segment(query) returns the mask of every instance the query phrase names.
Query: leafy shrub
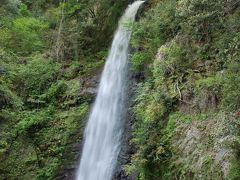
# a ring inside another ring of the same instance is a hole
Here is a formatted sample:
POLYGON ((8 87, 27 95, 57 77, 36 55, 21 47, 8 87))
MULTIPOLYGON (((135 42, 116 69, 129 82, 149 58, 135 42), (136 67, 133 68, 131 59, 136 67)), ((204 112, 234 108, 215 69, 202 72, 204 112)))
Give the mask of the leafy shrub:
POLYGON ((62 97, 64 92, 65 92, 67 88, 67 84, 62 80, 58 81, 57 82, 52 84, 46 92, 46 93, 41 96, 40 99, 47 100, 48 102, 52 102, 54 103, 59 102, 60 98, 61 97, 62 97))
POLYGON ((240 34, 238 30, 240 27, 239 12, 237 12, 233 14, 226 17, 223 23, 224 28, 223 28, 219 30, 214 33, 213 45, 216 52, 217 52, 215 56, 219 64, 220 69, 221 68, 226 68, 229 62, 232 61, 238 61, 240 56, 240 54, 238 50, 239 48, 240 34))
POLYGON ((172 75, 176 75, 176 74, 184 72, 189 66, 190 68, 193 63, 191 59, 186 58, 184 47, 181 46, 179 42, 176 41, 178 40, 173 40, 165 46, 161 47, 160 50, 161 52, 164 56, 164 58, 158 62, 156 62, 160 65, 155 67, 154 68, 155 73, 152 75, 156 78, 158 77, 158 73, 157 75, 156 72, 161 70, 163 73, 162 75, 166 77, 168 77, 172 75))
POLYGON ((22 104, 20 99, 10 90, 5 86, 0 84, 0 109, 8 107, 20 108, 22 104))
POLYGON ((134 125, 134 129, 132 143, 134 143, 138 149, 136 153, 132 158, 131 165, 126 166, 127 170, 130 171, 139 170, 141 179, 150 179, 157 176, 162 173, 162 169, 164 166, 162 161, 166 160, 170 153, 166 145, 161 139, 161 130, 164 126, 164 120, 165 116, 169 113, 173 106, 173 100, 169 96, 169 95, 165 90, 163 83, 156 83, 149 81, 141 85, 138 89, 138 93, 135 102, 134 110, 136 118, 136 121, 134 125), (162 91, 156 91, 156 89, 162 89, 162 91))
POLYGON ((45 126, 51 119, 51 118, 54 111, 51 107, 43 111, 36 111, 38 110, 32 111, 26 111, 22 113, 21 114, 21 118, 20 122, 16 125, 16 130, 19 134, 23 134, 30 135, 30 137, 34 135, 32 134, 35 133, 45 126))
POLYGON ((40 180, 51 179, 53 179, 53 175, 55 172, 58 166, 60 165, 61 161, 57 158, 50 158, 48 164, 48 166, 38 170, 37 178, 40 180))
POLYGON ((214 76, 211 76, 201 79, 197 81, 196 82, 196 89, 200 91, 203 90, 209 90, 214 92, 217 93, 221 91, 223 83, 223 78, 221 74, 218 74, 214 76))
POLYGON ((1 3, 0 12, 0 14, 2 10, 3 12, 3 14, 12 15, 17 15, 19 12, 18 5, 19 7, 20 3, 18 0, 3 0, 1 3))
POLYGON ((132 60, 133 68, 136 71, 143 70, 145 64, 150 62, 154 57, 156 53, 158 48, 162 45, 169 39, 175 36, 179 29, 179 18, 175 16, 176 4, 176 0, 164 1, 166 0, 160 2, 151 10, 147 12, 145 17, 141 19, 138 23, 136 23, 134 27, 132 36, 131 43, 133 47, 136 51, 133 56, 132 60))
MULTIPOLYGON (((127 165, 126 170, 131 171, 137 170, 140 174, 139 179, 160 179, 165 177, 162 170, 168 166, 168 158, 171 154, 168 150, 168 141, 174 133, 174 126, 176 119, 187 121, 191 121, 194 116, 189 114, 185 115, 180 112, 168 116, 170 111, 172 111, 179 100, 176 88, 178 86, 180 93, 189 88, 191 92, 203 93, 205 90, 215 92, 216 98, 222 102, 224 109, 238 110, 240 106, 239 103, 239 76, 239 34, 237 30, 239 29, 239 10, 235 13, 223 14, 227 11, 231 11, 232 2, 223 1, 182 0, 178 1, 162 1, 150 11, 135 25, 131 42, 135 51, 131 59, 135 71, 145 71, 147 62, 153 64, 147 69, 148 75, 145 82, 140 86, 134 106, 136 121, 134 126, 133 143, 136 145, 137 151, 132 157, 131 164, 127 165), (159 46, 163 57, 156 60, 155 55, 159 46)), ((207 119, 204 116, 199 119, 207 119)))
POLYGON ((240 72, 239 74, 240 63, 238 62, 234 62, 229 65, 229 68, 224 78, 223 91, 223 102, 222 100, 223 105, 226 109, 231 111, 238 110, 239 110, 240 106, 240 95, 239 91, 240 87, 240 72))
POLYGON ((10 51, 12 51, 16 53, 25 54, 31 53, 34 51, 39 51, 43 49, 44 48, 44 44, 42 40, 42 31, 43 31, 48 27, 47 23, 32 17, 19 17, 13 21, 12 26, 1 29, 1 34, 2 32, 0 39, 1 46, 6 48, 10 51))
POLYGON ((16 84, 16 88, 19 93, 24 97, 29 96, 36 96, 40 95, 49 88, 52 83, 56 80, 59 74, 60 70, 60 65, 52 60, 50 59, 44 59, 44 58, 40 56, 36 56, 28 59, 26 65, 20 65, 18 69, 18 72, 15 77, 14 83, 16 84))
POLYGON ((189 35, 190 38, 191 36, 191 41, 193 40, 196 42, 209 42, 211 38, 211 33, 215 30, 219 28, 221 24, 220 23, 221 19, 219 18, 223 15, 224 9, 224 0, 216 1, 189 0, 182 0, 178 1, 177 9, 177 13, 184 21, 181 22, 181 27, 184 34, 189 35))
POLYGON ((229 177, 227 177, 231 180, 236 180, 240 178, 240 165, 239 161, 235 160, 234 159, 231 163, 230 168, 229 177))
POLYGON ((19 10, 20 8, 20 14, 23 16, 30 16, 31 14, 31 13, 28 9, 27 5, 23 3, 21 3, 20 6, 19 10))
POLYGON ((67 79, 71 79, 76 77, 80 71, 82 71, 86 68, 82 68, 85 67, 82 65, 84 64, 78 61, 73 61, 69 67, 69 68, 65 70, 64 78, 65 77, 67 79))
POLYGON ((150 56, 146 53, 142 52, 137 52, 139 53, 135 53, 131 56, 130 60, 131 59, 132 66, 132 70, 138 72, 140 72, 142 70, 143 66, 145 63, 146 59, 148 59, 152 57, 150 56), (150 57, 147 57, 148 56, 150 57))

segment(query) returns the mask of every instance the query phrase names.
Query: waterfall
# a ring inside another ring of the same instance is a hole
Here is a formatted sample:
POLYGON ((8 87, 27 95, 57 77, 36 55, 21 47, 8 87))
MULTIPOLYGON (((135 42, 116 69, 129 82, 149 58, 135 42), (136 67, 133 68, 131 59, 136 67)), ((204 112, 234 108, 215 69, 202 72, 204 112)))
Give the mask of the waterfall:
POLYGON ((120 21, 118 29, 115 34, 111 49, 103 71, 97 96, 94 104, 85 130, 83 151, 76 177, 77 180, 109 180, 112 178, 120 149, 121 139, 124 121, 124 106, 127 80, 128 60, 128 50, 131 33, 131 23, 134 22, 137 11, 140 6, 144 1, 136 1, 128 7, 120 21))

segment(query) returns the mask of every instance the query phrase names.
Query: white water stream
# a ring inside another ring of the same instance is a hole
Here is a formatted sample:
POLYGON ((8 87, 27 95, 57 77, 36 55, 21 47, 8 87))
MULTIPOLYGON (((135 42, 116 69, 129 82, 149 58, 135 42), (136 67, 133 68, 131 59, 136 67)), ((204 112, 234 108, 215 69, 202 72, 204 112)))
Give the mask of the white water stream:
POLYGON ((85 130, 85 137, 82 155, 79 168, 76 176, 76 180, 111 180, 113 175, 120 149, 124 120, 124 110, 127 80, 128 62, 128 50, 131 33, 131 23, 134 22, 136 14, 140 6, 145 1, 136 1, 128 7, 120 21, 118 29, 115 34, 111 49, 103 71, 97 96, 85 130))

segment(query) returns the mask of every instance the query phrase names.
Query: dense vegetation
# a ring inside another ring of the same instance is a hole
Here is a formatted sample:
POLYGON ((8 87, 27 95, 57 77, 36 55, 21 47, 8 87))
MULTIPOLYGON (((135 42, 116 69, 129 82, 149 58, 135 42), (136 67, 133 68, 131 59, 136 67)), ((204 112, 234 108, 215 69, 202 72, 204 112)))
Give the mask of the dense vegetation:
MULTIPOLYGON (((240 87, 240 56, 239 52, 240 44, 240 5, 238 1, 212 0, 214 1, 192 0, 163 0, 161 1, 149 1, 150 7, 135 26, 132 39, 132 45, 135 50, 131 58, 133 71, 141 76, 142 82, 138 84, 137 92, 133 108, 136 118, 132 143, 137 147, 137 151, 132 157, 132 162, 124 168, 129 172, 137 170, 140 174, 139 179, 240 179, 240 165, 235 163, 230 164, 228 177, 224 177, 220 167, 214 168, 214 155, 208 157, 206 165, 195 164, 198 160, 199 156, 203 159, 212 145, 201 144, 196 148, 192 143, 191 153, 181 160, 181 156, 185 152, 179 152, 181 148, 175 146, 178 142, 184 144, 184 137, 179 140, 175 140, 197 124, 196 132, 203 132, 212 121, 216 123, 212 126, 212 131, 216 137, 218 124, 226 117, 228 124, 236 127, 239 122, 240 95, 239 91, 240 87), (198 154, 194 154, 195 150, 200 147, 205 150, 198 154), (193 163, 197 167, 190 167, 193 163), (219 119, 215 122, 215 118, 219 119)), ((234 153, 236 150, 235 162, 239 160, 239 146, 234 146, 234 153)), ((239 143, 238 131, 234 135, 239 143)), ((226 127, 221 127, 222 134, 226 127)))
POLYGON ((44 0, 39 1, 29 0, 17 1, 19 0, 2 0, 0 6, 0 179, 53 179, 58 169, 74 160, 70 152, 71 144, 79 142, 84 124, 84 120, 89 108, 91 101, 91 97, 80 93, 84 90, 84 79, 94 74, 96 69, 100 68, 106 55, 106 50, 108 47, 117 24, 118 19, 126 5, 128 1, 121 1, 117 2, 105 0, 92 1, 78 0, 61 1, 55 0, 48 1, 44 0))
MULTIPOLYGON (((238 0, 149 0, 138 22, 134 26, 131 43, 132 51, 130 56, 132 77, 137 77, 137 85, 131 109, 134 115, 134 122, 131 143, 134 152, 129 163, 123 167, 128 174, 137 172, 139 180, 174 179, 240 179, 240 140, 239 136, 240 102, 240 4, 238 0), (221 152, 225 152, 228 156, 221 156, 221 152), (223 171, 223 165, 227 172, 223 171)), ((0 6, 0 179, 54 179, 59 170, 73 162, 74 156, 71 151, 72 145, 81 141, 81 136, 88 110, 92 100, 92 95, 84 94, 85 80, 95 76, 103 64, 110 43, 119 18, 129 1, 125 0, 114 1, 110 0, 36 0, 2 0, 0 6)))

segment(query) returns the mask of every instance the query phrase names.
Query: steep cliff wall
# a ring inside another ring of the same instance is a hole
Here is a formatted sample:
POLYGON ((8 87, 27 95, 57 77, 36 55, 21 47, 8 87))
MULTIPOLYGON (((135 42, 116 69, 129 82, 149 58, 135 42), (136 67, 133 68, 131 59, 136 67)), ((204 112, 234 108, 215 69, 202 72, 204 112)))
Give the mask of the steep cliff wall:
POLYGON ((132 108, 135 118, 135 122, 133 126, 133 135, 131 142, 136 149, 130 163, 123 168, 129 173, 138 172, 138 179, 239 179, 239 113, 239 70, 239 30, 240 24, 239 19, 240 7, 238 1, 208 1, 196 0, 166 1, 148 1, 149 6, 136 25, 133 33, 132 44, 134 52, 131 57, 133 76, 139 79, 133 100, 134 104, 132 108))

